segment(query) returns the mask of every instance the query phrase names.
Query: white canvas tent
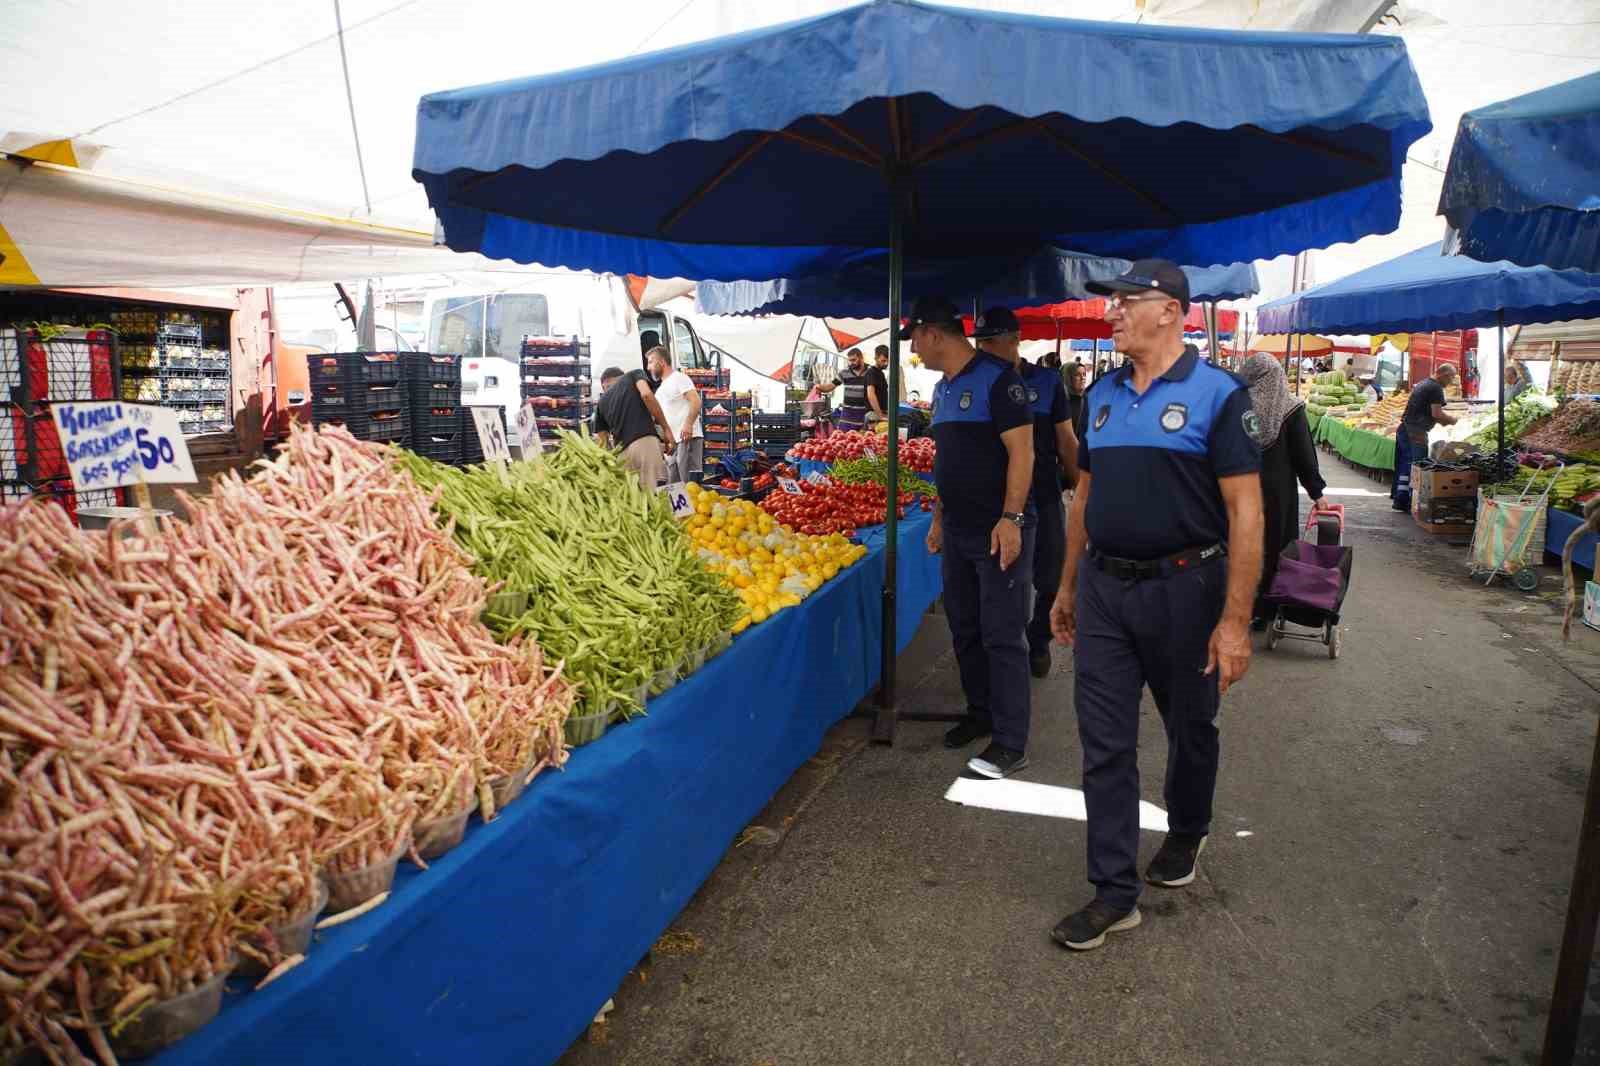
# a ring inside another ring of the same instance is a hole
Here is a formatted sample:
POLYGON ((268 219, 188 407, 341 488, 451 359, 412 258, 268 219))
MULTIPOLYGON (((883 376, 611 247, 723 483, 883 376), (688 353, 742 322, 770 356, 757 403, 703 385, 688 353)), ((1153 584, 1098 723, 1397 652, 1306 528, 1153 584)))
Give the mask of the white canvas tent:
MULTIPOLYGON (((145 184, 115 187, 60 180, 44 171, 8 179, 0 194, 0 284, 96 284, 271 281, 451 270, 428 262, 432 220, 410 171, 416 101, 425 92, 563 69, 836 9, 844 0, 697 0, 664 6, 655 0, 606 0, 588 5, 512 4, 494 0, 289 0, 269 5, 168 0, 137 4, 84 0, 74 4, 13 4, 6 12, 7 61, 0 68, 0 152, 66 138, 81 169, 145 184), (71 251, 95 243, 104 252, 71 251)), ((1600 50, 1593 0, 1557 0, 1518 8, 1490 0, 962 0, 974 6, 1079 17, 1234 28, 1393 33, 1404 35, 1432 107, 1435 131, 1414 148, 1405 175, 1405 212, 1398 232, 1315 254, 1311 277, 1325 281, 1440 237, 1435 209, 1444 157, 1461 111, 1590 71, 1600 50)))

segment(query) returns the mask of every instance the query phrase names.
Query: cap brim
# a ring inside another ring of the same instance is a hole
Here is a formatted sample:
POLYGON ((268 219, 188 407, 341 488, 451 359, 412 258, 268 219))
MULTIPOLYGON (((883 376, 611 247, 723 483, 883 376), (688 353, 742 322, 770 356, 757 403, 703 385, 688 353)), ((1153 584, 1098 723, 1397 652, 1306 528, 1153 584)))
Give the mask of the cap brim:
POLYGON ((1160 288, 1154 290, 1148 285, 1125 280, 1121 278, 1087 281, 1083 287, 1088 291, 1097 295, 1108 296, 1120 293, 1135 293, 1153 291, 1161 292, 1160 288))
POLYGON ((897 338, 903 341, 911 339, 911 336, 916 326, 922 324, 917 322, 909 322, 900 328, 897 338))

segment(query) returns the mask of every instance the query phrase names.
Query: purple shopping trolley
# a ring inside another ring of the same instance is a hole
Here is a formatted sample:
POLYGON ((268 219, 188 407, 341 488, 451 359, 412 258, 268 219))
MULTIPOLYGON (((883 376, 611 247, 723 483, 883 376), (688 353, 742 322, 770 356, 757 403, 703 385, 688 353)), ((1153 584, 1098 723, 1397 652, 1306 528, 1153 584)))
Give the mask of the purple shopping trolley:
POLYGON ((1307 534, 1315 526, 1319 530, 1318 543, 1303 539, 1291 543, 1281 554, 1277 571, 1265 599, 1275 611, 1269 626, 1267 645, 1269 650, 1285 639, 1315 641, 1326 645, 1330 659, 1337 659, 1340 648, 1339 613, 1348 588, 1353 562, 1353 549, 1342 545, 1343 509, 1337 506, 1313 513, 1307 521, 1307 534), (1324 533, 1333 519, 1337 520, 1337 533, 1330 537, 1324 533))

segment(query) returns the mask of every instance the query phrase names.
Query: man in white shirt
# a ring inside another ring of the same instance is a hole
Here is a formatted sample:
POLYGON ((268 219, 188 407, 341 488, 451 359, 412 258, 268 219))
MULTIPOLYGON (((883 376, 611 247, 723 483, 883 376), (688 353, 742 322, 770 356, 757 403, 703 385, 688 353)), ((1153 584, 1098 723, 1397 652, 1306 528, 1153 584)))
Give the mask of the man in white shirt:
POLYGON ((675 453, 666 459, 667 483, 698 481, 702 473, 704 450, 703 427, 701 418, 702 400, 694 383, 685 373, 673 367, 671 355, 665 347, 657 346, 648 353, 649 372, 658 380, 655 396, 678 443, 675 453))

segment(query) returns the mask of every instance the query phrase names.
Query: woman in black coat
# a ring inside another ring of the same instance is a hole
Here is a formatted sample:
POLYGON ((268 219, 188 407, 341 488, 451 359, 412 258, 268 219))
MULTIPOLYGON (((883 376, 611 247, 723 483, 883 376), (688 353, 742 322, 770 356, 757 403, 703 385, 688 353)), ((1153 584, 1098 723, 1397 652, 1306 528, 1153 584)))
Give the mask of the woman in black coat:
POLYGON ((1320 474, 1316 449, 1311 437, 1304 402, 1290 394, 1284 369, 1273 356, 1259 352, 1246 359, 1240 370, 1251 392, 1252 406, 1259 420, 1258 442, 1262 450, 1261 480, 1265 534, 1262 575, 1254 614, 1260 629, 1266 616, 1262 601, 1276 573, 1281 552, 1301 534, 1297 485, 1304 488, 1315 512, 1324 506, 1325 482, 1320 474))

